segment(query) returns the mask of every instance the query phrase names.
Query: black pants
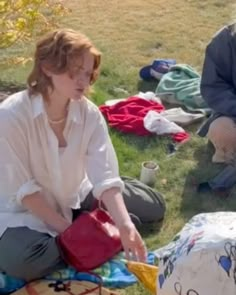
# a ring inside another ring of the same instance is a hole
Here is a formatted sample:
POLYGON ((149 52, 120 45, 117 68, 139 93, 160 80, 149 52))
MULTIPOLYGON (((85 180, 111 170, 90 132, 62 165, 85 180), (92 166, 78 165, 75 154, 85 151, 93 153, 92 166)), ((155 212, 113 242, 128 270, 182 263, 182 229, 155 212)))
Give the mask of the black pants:
MULTIPOLYGON (((132 219, 136 226, 141 225, 139 224, 146 223, 155 222, 163 219, 165 212, 165 204, 163 196, 158 192, 148 186, 137 180, 127 177, 121 177, 125 185, 123 193, 124 201, 127 209, 130 214, 132 219)), ((80 211, 90 211, 92 208, 95 200, 93 196, 92 192, 90 192, 83 203, 82 202, 80 211)), ((79 216, 77 215, 81 212, 76 210, 73 213, 74 217, 79 216)))

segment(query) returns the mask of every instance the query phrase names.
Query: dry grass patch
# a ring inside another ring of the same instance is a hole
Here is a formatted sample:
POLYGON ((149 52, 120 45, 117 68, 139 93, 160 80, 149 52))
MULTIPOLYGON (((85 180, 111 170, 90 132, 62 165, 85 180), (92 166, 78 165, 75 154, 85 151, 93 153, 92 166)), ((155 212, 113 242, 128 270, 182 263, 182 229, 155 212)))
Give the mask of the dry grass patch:
POLYGON ((191 64, 199 67, 202 62, 203 53, 206 43, 210 37, 220 26, 228 21, 231 16, 232 9, 230 2, 226 0, 223 5, 221 0, 196 1, 190 0, 172 0, 168 1, 164 0, 128 0, 124 1, 112 0, 104 0, 100 1, 94 0, 72 0, 67 3, 72 9, 72 16, 66 20, 66 24, 85 32, 104 50, 105 54, 122 62, 124 66, 133 67, 138 68, 144 64, 149 63, 153 58, 162 57, 176 58, 178 62, 191 64))

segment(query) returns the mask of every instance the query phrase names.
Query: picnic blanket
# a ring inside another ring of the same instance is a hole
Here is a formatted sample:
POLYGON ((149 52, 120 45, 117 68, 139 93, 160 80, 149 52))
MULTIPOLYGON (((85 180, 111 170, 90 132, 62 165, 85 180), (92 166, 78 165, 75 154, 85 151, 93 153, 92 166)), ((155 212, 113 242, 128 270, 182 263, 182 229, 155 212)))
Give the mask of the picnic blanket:
MULTIPOLYGON (((93 271, 102 278, 103 284, 105 287, 120 288, 126 287, 132 285, 137 282, 137 278, 132 274, 129 271, 124 261, 125 256, 123 252, 122 252, 116 256, 112 259, 100 267, 93 271)), ((73 267, 69 267, 56 272, 55 272, 45 278, 45 280, 53 281, 57 280, 66 281, 87 281, 95 283, 98 283, 99 281, 97 277, 91 274, 87 273, 77 272, 73 267)), ((25 281, 8 276, 4 273, 0 273, 0 294, 4 294, 8 293, 13 292, 23 287, 26 283, 25 281)), ((151 251, 148 255, 147 263, 154 264, 155 256, 151 251)))
POLYGON ((28 284, 24 287, 17 291, 12 294, 17 295, 54 295, 60 293, 60 295, 77 295, 81 294, 100 295, 117 295, 120 293, 101 287, 101 288, 96 284, 90 282, 82 281, 76 281, 62 282, 60 281, 50 282, 43 280, 38 280, 28 284))

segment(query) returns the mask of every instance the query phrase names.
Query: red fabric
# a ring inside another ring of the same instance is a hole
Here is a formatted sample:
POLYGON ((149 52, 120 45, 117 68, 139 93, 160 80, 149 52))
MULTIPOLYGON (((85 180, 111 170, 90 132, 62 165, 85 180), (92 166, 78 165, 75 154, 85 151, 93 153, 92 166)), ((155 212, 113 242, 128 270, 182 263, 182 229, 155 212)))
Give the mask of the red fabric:
POLYGON ((180 133, 172 134, 171 135, 173 140, 177 142, 181 142, 183 143, 189 139, 190 137, 188 133, 184 132, 178 132, 180 133))
MULTIPOLYGON (((125 133, 132 133, 140 136, 154 134, 147 130, 144 126, 143 120, 147 113, 151 110, 157 111, 159 113, 165 110, 165 108, 163 105, 156 102, 143 99, 133 96, 135 97, 130 97, 126 100, 118 103, 112 106, 103 105, 99 107, 100 111, 101 111, 111 127, 113 127, 125 133)), ((171 134, 172 138, 177 142, 181 142, 187 140, 190 136, 186 133, 180 132, 182 133, 171 134)))
POLYGON ((91 212, 84 212, 80 214, 70 227, 69 227, 57 237, 57 241, 62 251, 65 261, 79 271, 89 271, 98 267, 106 262, 122 250, 122 246, 120 238, 119 231, 116 227, 109 213, 101 209, 96 209, 91 212))

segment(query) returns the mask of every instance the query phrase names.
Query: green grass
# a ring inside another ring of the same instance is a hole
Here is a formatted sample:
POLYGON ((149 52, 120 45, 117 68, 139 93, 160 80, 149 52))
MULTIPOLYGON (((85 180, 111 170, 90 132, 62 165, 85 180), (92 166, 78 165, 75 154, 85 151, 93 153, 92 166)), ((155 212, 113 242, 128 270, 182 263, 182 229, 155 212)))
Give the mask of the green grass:
MULTIPOLYGON (((78 29, 89 35, 96 45, 103 53, 103 59, 100 79, 95 86, 92 98, 99 106, 107 99, 124 96, 115 88, 121 88, 127 91, 131 95, 141 91, 154 90, 157 83, 145 83, 139 80, 138 74, 140 67, 149 63, 155 58, 176 58, 178 63, 186 63, 193 66, 200 72, 202 67, 205 47, 210 38, 220 27, 233 19, 236 10, 229 0, 208 0, 204 1, 194 0, 128 0, 124 1, 110 0, 99 1, 95 0, 72 0, 67 2, 72 9, 72 13, 60 21, 60 25, 78 29)), ((148 160, 156 160, 160 166, 160 172, 157 178, 156 188, 165 195, 167 206, 166 217, 162 224, 155 224, 142 230, 149 249, 155 249, 169 242, 171 239, 189 218, 198 213, 220 210, 235 210, 236 204, 233 191, 227 200, 222 200, 213 195, 196 193, 196 183, 207 180, 218 172, 220 167, 211 163, 212 150, 207 144, 206 139, 199 138, 195 135, 198 125, 190 127, 191 140, 182 146, 173 157, 168 157, 167 150, 168 139, 154 136, 150 137, 139 137, 122 134, 110 129, 111 136, 118 156, 121 174, 139 178, 141 161, 148 160)), ((7 89, 13 85, 23 85, 31 66, 30 62, 25 65, 0 63, 1 74, 0 81, 0 88, 7 89)), ((26 44, 22 44, 4 51, 0 51, 0 57, 30 56, 33 47, 26 44)), ((121 291, 122 294, 148 294, 140 285, 136 285, 121 291)))

